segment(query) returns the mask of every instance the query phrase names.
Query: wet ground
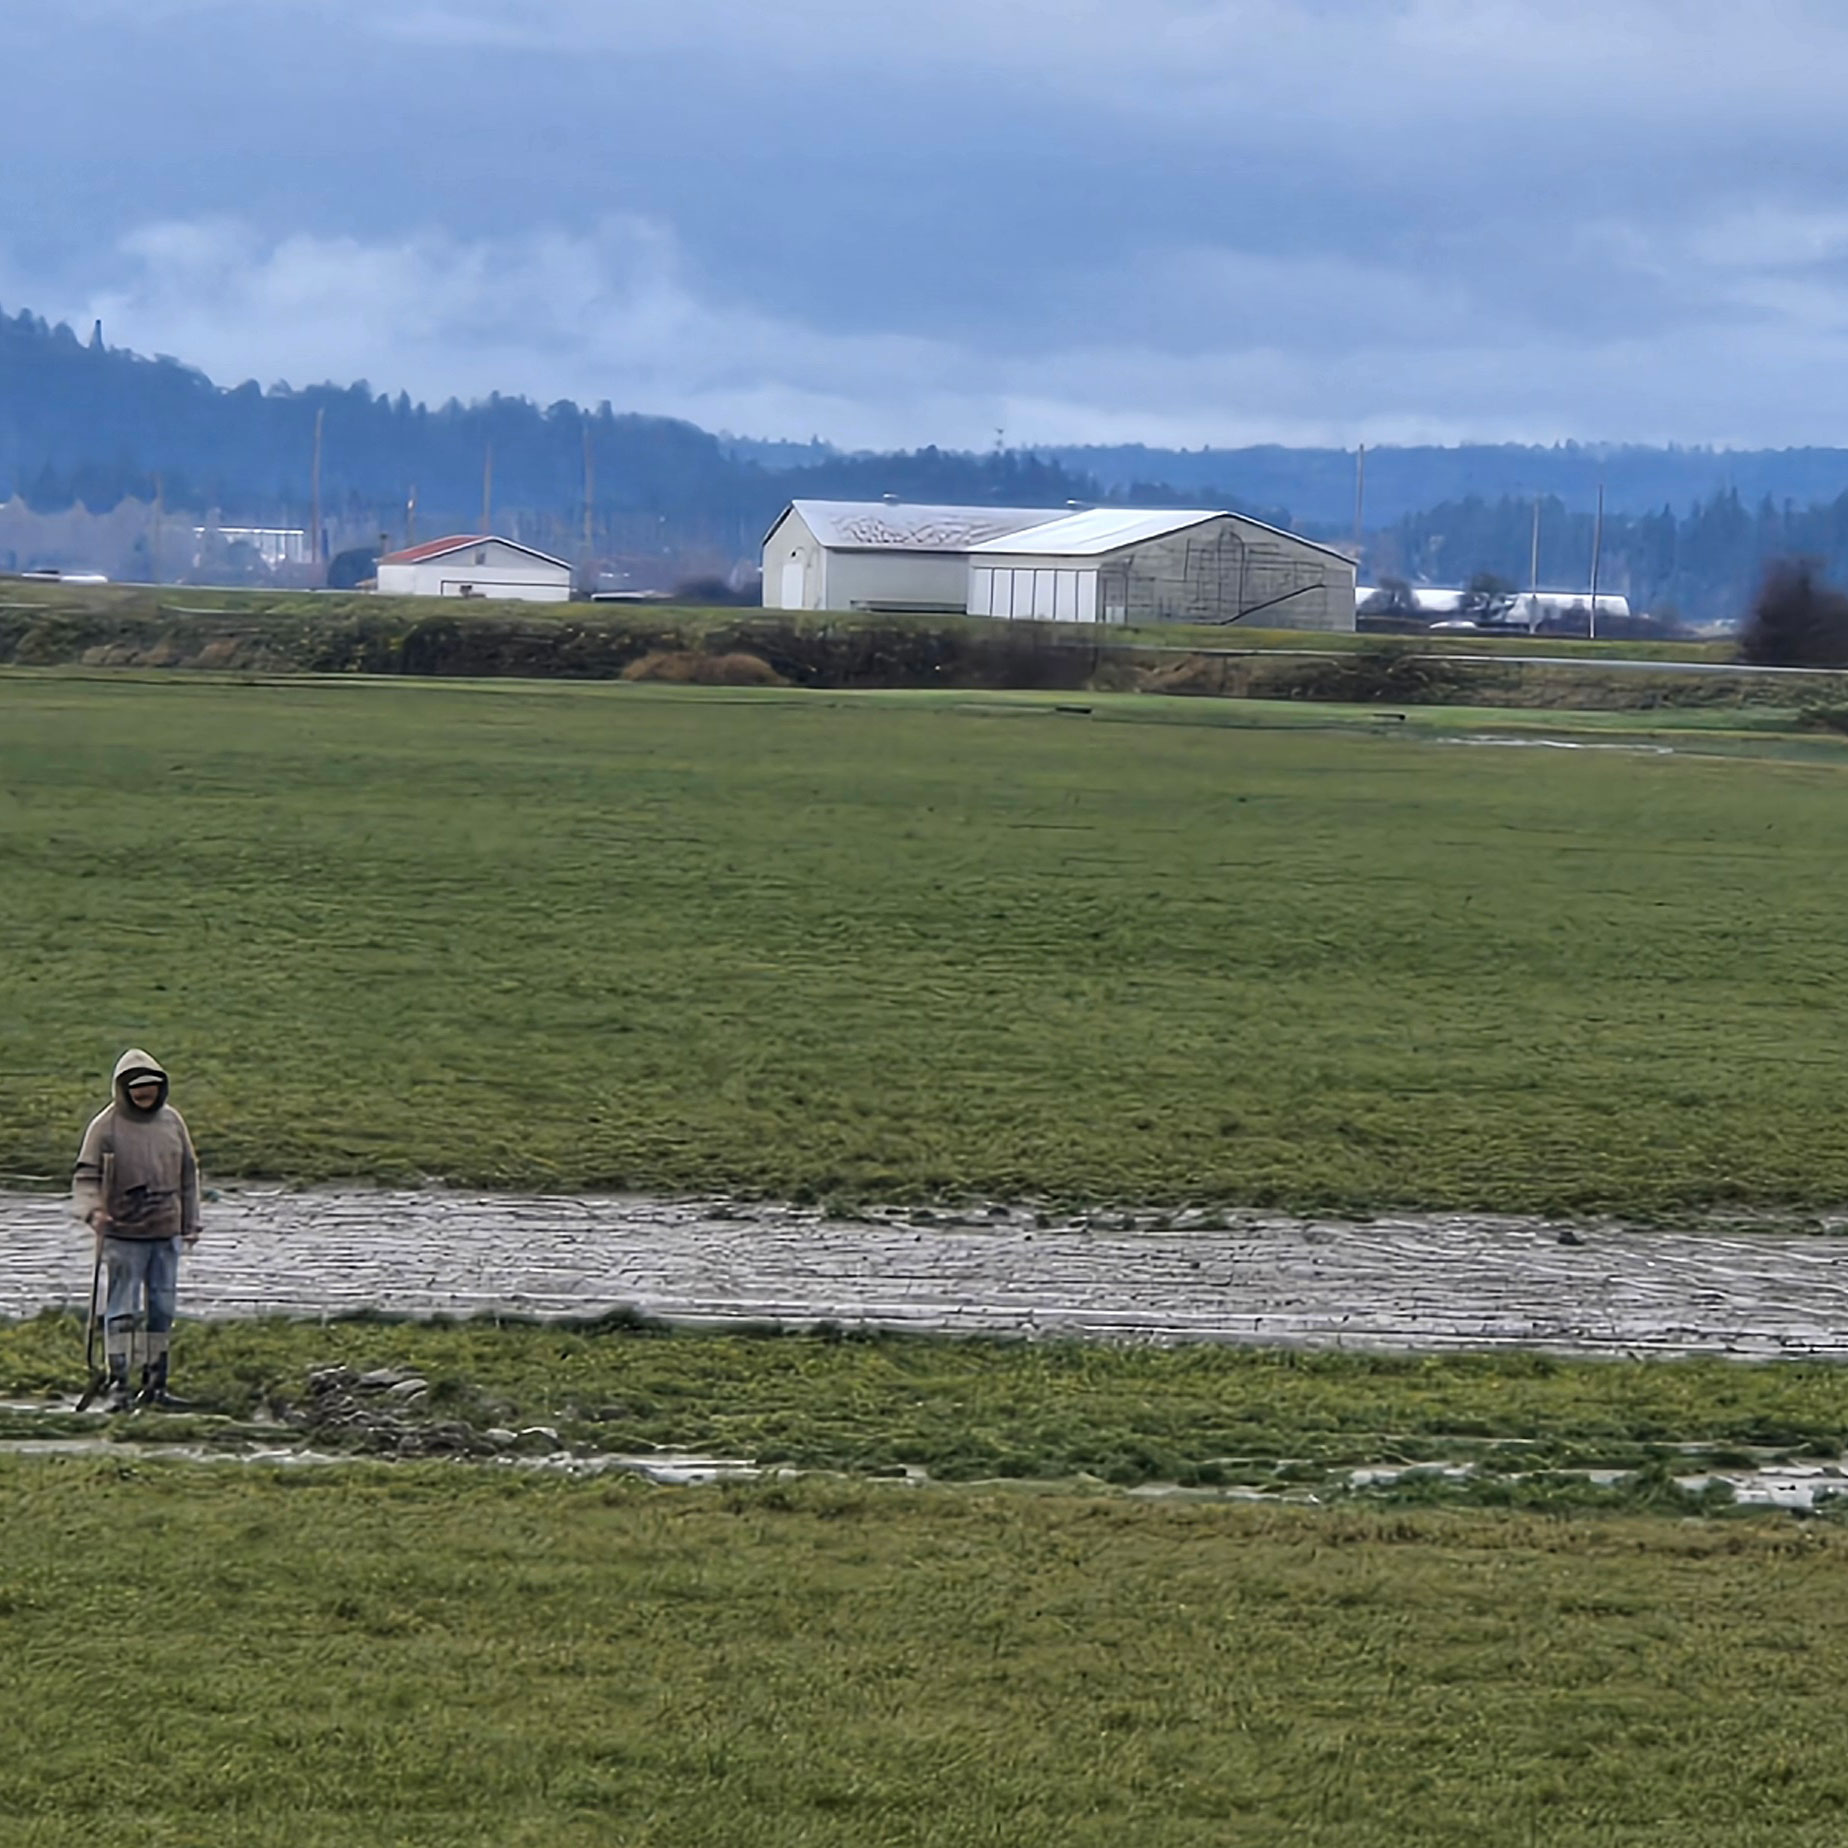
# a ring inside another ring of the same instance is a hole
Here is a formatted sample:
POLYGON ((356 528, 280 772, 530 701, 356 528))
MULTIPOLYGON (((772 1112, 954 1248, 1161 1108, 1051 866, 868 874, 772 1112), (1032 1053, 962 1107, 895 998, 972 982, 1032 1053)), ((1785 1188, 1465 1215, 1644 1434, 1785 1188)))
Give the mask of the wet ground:
MULTIPOLYGON (((359 1189, 300 1192, 248 1186, 227 1188, 206 1207, 206 1235, 182 1272, 183 1313, 201 1317, 483 1314, 589 1317, 624 1309, 713 1327, 765 1321, 903 1330, 1439 1351, 1531 1348, 1562 1354, 1848 1357, 1848 1237, 1843 1226, 1808 1232, 1672 1231, 1467 1215, 1383 1218, 1363 1223, 1253 1215, 1109 1215, 1053 1220, 1015 1207, 962 1215, 899 1211, 851 1221, 800 1208, 629 1196, 577 1198, 359 1189)), ((25 1317, 44 1307, 82 1307, 90 1284, 90 1241, 53 1196, 0 1193, 0 1316, 25 1317)))
MULTIPOLYGON (((72 1417, 68 1400, 12 1403, 5 1409, 56 1430, 56 1435, 0 1435, 0 1455, 34 1458, 69 1457, 287 1467, 434 1462, 579 1478, 617 1474, 634 1475, 666 1487, 796 1477, 810 1472, 759 1464, 752 1458, 664 1450, 645 1453, 610 1452, 551 1440, 536 1449, 510 1444, 475 1441, 465 1446, 423 1444, 323 1448, 301 1431, 256 1432, 228 1421, 195 1419, 178 1438, 139 1435, 149 1427, 140 1413, 125 1419, 93 1414, 72 1417)), ((1135 1500, 1296 1502, 1310 1505, 1398 1489, 1416 1480, 1435 1483, 1463 1498, 1481 1474, 1472 1462, 1438 1459, 1412 1464, 1328 1470, 1315 1484, 1289 1483, 1274 1469, 1269 1480, 1196 1487, 1154 1481, 1120 1491, 1135 1500)), ((1717 1485, 1731 1506, 1813 1512, 1848 1498, 1848 1457, 1815 1463, 1769 1461, 1759 1467, 1700 1468, 1692 1464, 1671 1479, 1690 1498, 1717 1485)), ((1610 1490, 1620 1486, 1635 1473, 1618 1469, 1574 1469, 1546 1473, 1552 1483, 1573 1477, 1610 1490)), ((903 1487, 921 1488, 932 1482, 928 1471, 913 1466, 898 1474, 873 1479, 903 1487)), ((959 1486, 1019 1489, 1032 1486, 1018 1477, 959 1486)), ((1527 1479, 1504 1469, 1493 1478, 1504 1485, 1527 1479)), ((1100 1492, 1107 1486, 1087 1477, 1086 1490, 1100 1492)))

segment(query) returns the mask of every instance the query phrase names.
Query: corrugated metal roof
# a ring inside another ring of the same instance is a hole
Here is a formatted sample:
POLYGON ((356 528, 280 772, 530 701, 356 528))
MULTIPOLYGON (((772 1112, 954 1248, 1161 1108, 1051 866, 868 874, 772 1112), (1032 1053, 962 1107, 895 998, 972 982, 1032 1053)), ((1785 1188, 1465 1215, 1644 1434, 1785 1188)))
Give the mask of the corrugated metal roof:
POLYGON ((384 555, 379 562, 394 564, 416 563, 467 547, 486 543, 487 535, 449 535, 384 555))
POLYGON ((509 547, 537 560, 570 570, 568 561, 558 559, 520 542, 494 535, 451 535, 446 537, 423 542, 413 547, 384 555, 378 562, 382 564, 399 565, 424 562, 474 547, 497 544, 509 547))
POLYGON ((1096 508, 1071 514, 1013 538, 998 539, 972 548, 975 552, 1031 555, 1086 556, 1103 554, 1225 516, 1218 510, 1147 510, 1096 508))
POLYGON ((1013 538, 1001 538, 972 548, 972 555, 991 554, 1038 556, 1098 556, 1211 521, 1226 518, 1352 564, 1349 554, 1226 509, 1151 510, 1096 508, 1069 515, 1013 538))
POLYGON ((1064 510, 956 506, 898 502, 844 502, 797 500, 790 505, 820 542, 831 549, 849 549, 964 552, 982 543, 1062 519, 1064 510))

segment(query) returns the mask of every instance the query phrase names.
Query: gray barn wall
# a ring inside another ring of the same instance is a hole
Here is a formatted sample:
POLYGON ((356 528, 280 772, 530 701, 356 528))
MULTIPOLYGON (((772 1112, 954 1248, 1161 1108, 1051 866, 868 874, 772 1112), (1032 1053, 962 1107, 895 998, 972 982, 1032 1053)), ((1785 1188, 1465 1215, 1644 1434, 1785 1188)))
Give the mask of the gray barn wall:
POLYGON ((962 612, 966 606, 969 556, 964 552, 908 552, 889 549, 860 551, 838 550, 827 553, 825 607, 836 611, 880 605, 925 607, 962 612))
POLYGON ((1130 624, 1169 622, 1219 624, 1243 619, 1250 627, 1350 631, 1354 629, 1354 567, 1333 554, 1229 517, 1139 544, 1099 560, 1099 610, 1111 614, 1121 605, 1130 624))
POLYGON ((765 608, 825 608, 825 553, 804 520, 790 509, 772 529, 765 542, 762 563, 762 601, 765 608), (800 556, 805 572, 805 593, 800 603, 783 602, 783 572, 793 553, 800 556))
POLYGON ((762 558, 763 607, 842 611, 878 605, 942 609, 960 612, 965 608, 968 573, 967 553, 832 550, 822 545, 799 515, 791 510, 772 530, 765 542, 762 558), (804 569, 805 594, 799 603, 784 601, 784 572, 793 555, 799 557, 804 569))

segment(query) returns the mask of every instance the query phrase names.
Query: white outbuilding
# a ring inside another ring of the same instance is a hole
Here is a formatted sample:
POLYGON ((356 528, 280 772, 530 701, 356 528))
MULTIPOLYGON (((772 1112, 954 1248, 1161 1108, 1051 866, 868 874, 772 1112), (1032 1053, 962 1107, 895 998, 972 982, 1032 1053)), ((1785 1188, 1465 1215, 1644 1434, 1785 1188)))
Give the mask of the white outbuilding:
POLYGON ((846 502, 799 500, 792 503, 769 530, 763 545, 763 604, 768 609, 963 612, 968 593, 968 560, 973 547, 1061 519, 1065 510, 951 506, 886 501, 846 502))
POLYGON ((568 563, 511 540, 489 535, 450 535, 382 556, 377 567, 377 591, 383 595, 482 598, 552 602, 570 600, 573 569, 568 563))
POLYGON ((976 545, 970 549, 966 609, 970 615, 1007 619, 1120 624, 1184 623, 1333 631, 1355 629, 1355 561, 1343 553, 1241 514, 1211 510, 1146 510, 1096 508, 976 545))

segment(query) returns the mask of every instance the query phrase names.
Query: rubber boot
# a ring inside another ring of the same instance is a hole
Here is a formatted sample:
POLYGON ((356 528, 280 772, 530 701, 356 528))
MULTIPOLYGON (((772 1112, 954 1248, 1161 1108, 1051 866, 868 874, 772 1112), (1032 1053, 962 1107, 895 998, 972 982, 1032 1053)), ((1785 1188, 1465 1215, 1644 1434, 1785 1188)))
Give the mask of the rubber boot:
POLYGON ((143 1371, 143 1380, 139 1403, 145 1407, 172 1412, 192 1409, 190 1403, 173 1395, 168 1389, 168 1355, 162 1352, 143 1371))
POLYGON ((123 1413, 134 1409, 135 1397, 130 1387, 127 1354, 111 1352, 107 1357, 108 1382, 101 1408, 107 1413, 123 1413))

